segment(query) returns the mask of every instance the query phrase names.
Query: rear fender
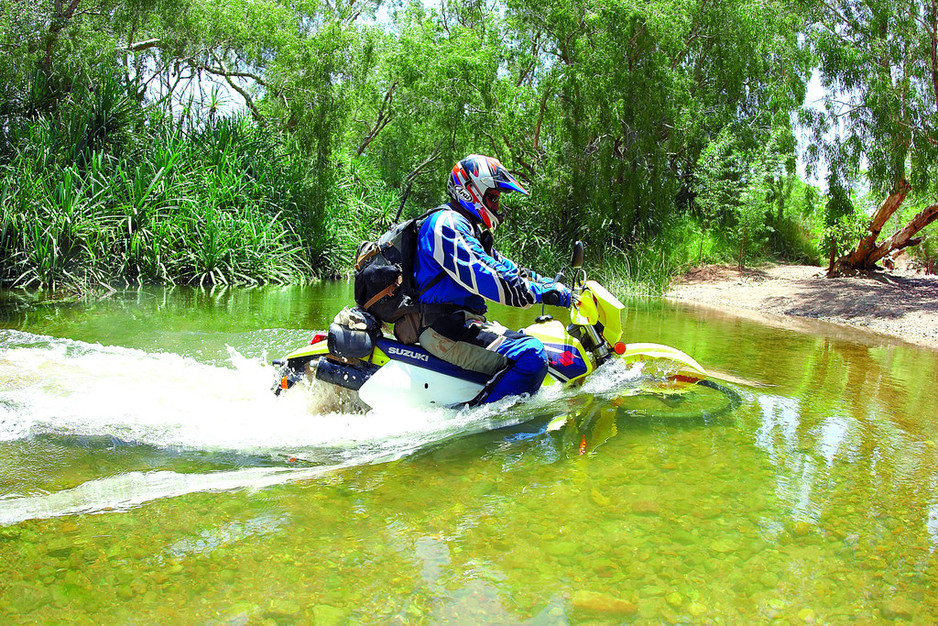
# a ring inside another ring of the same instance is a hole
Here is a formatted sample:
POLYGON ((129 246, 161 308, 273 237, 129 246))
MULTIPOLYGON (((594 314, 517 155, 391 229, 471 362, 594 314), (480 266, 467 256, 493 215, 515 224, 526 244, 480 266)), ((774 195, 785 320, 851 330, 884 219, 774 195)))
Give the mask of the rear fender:
MULTIPOLYGON (((297 382, 304 379, 311 381, 315 374, 319 359, 330 355, 328 344, 328 337, 322 334, 317 334, 309 345, 303 346, 289 353, 281 359, 274 360, 273 364, 279 367, 273 390, 278 396, 283 390, 291 388, 297 382)), ((379 366, 386 364, 389 360, 386 354, 376 346, 369 358, 362 360, 368 363, 379 366)))
MULTIPOLYGON (((299 348, 288 354, 280 360, 280 363, 285 363, 293 366, 297 365, 301 366, 315 358, 329 355, 328 342, 327 338, 323 338, 305 346, 299 348)), ((370 357, 362 360, 380 366, 388 362, 389 358, 377 345, 370 357)))
POLYGON ((329 354, 327 341, 324 337, 323 339, 297 349, 291 352, 284 357, 282 361, 287 363, 294 362, 304 362, 310 360, 311 358, 323 356, 329 354))

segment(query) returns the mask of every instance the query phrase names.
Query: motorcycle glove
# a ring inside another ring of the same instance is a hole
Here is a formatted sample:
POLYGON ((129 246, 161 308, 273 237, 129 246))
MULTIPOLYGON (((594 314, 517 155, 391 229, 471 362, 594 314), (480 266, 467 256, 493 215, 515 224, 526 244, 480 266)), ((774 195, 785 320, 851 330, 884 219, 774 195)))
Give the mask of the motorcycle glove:
POLYGON ((563 308, 569 308, 572 303, 572 292, 564 286, 557 283, 556 287, 544 293, 541 297, 541 302, 549 306, 555 306, 563 308))

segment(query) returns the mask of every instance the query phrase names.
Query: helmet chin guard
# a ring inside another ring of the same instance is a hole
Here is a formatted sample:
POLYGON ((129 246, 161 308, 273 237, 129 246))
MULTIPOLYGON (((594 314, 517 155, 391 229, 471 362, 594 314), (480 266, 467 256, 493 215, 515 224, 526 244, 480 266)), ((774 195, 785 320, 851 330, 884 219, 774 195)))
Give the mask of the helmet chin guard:
POLYGON ((499 223, 501 217, 496 210, 488 209, 482 200, 488 190, 516 191, 528 196, 528 193, 497 159, 480 155, 469 155, 454 166, 447 184, 447 193, 453 199, 489 229, 494 230, 499 223))

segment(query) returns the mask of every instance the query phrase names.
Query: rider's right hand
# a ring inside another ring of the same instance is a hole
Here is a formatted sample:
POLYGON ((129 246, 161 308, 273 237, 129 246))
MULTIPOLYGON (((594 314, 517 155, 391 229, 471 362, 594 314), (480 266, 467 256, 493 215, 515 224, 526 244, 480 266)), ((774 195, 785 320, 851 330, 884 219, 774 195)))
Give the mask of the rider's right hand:
POLYGON ((572 292, 562 284, 557 283, 555 287, 544 293, 541 298, 541 302, 550 306, 555 306, 563 308, 569 308, 572 303, 572 292))

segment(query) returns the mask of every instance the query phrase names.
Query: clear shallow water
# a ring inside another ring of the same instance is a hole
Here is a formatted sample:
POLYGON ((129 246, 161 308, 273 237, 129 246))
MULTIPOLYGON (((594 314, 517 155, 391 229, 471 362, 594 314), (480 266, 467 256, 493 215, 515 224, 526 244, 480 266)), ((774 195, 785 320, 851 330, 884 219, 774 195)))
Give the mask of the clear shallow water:
MULTIPOLYGON (((810 334, 657 301, 632 301, 624 324, 631 339, 676 345, 710 367, 767 384, 759 388, 733 386, 741 401, 729 411, 721 394, 663 397, 641 393, 640 370, 604 370, 583 393, 546 393, 525 404, 461 412, 408 412, 389 406, 366 416, 348 412, 341 398, 311 392, 273 398, 268 360, 308 340, 350 297, 347 284, 208 292, 148 290, 120 294, 90 305, 44 306, 8 297, 0 307, 0 603, 2 622, 209 623, 481 622, 504 623, 823 621, 935 621, 938 534, 937 355, 874 336, 848 335, 822 325, 810 334)), ((527 323, 532 313, 503 311, 498 316, 515 327, 527 323)))

